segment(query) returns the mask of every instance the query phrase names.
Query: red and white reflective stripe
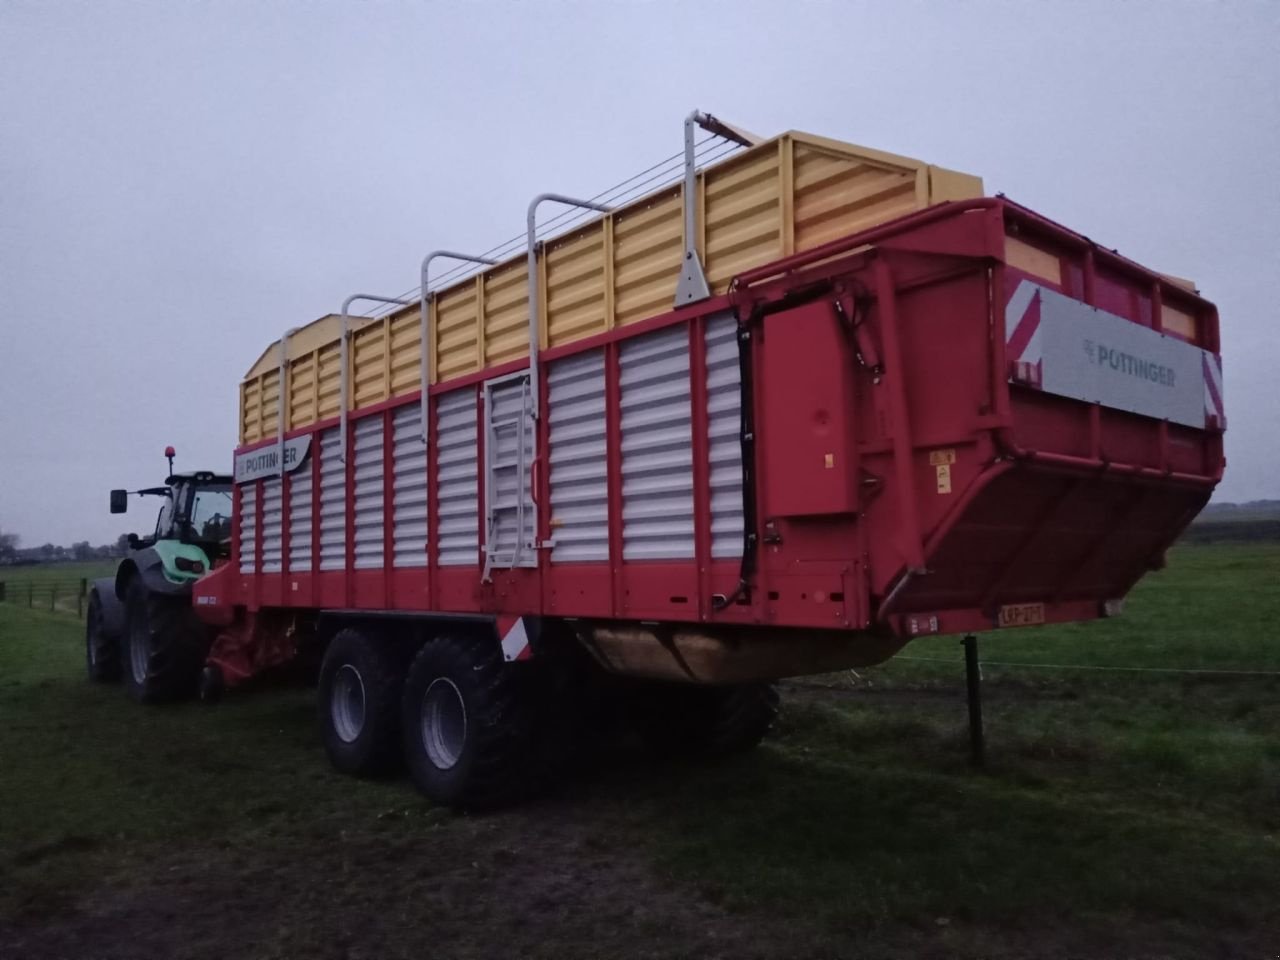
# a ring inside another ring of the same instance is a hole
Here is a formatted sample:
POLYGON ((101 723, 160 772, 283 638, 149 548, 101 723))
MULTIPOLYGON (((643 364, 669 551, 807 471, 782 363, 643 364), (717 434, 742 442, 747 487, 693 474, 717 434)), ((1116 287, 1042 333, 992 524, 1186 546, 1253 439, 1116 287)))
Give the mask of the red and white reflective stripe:
POLYGON ((1206 351, 1202 353, 1202 363, 1204 382, 1205 423, 1207 428, 1225 429, 1226 423, 1223 399, 1223 382, 1221 357, 1206 351))
POLYGON ((1043 364, 1043 351, 1041 331, 1041 287, 1028 280, 1022 280, 1015 289, 1005 307, 1006 351, 1010 378, 1018 382, 1038 387, 1042 384, 1043 364))
POLYGON ((512 661, 529 659, 533 652, 529 642, 528 635, 523 617, 510 618, 506 617, 498 617, 498 628, 502 638, 501 643, 504 659, 508 662, 512 661))

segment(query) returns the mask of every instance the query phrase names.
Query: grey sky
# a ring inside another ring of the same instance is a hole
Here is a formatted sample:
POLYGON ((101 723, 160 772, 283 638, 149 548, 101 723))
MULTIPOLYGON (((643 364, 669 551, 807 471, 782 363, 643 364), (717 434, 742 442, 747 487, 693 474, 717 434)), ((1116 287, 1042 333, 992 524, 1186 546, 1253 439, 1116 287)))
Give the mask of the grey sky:
POLYGON ((0 1, 0 528, 18 531, 26 545, 88 538, 96 543, 151 526, 150 510, 111 518, 105 490, 159 480, 165 443, 176 444, 181 468, 230 467, 240 377, 282 329, 332 311, 354 290, 399 292, 413 285, 419 257, 429 248, 483 249, 520 231, 527 198, 542 189, 591 194, 678 150, 682 116, 696 106, 767 136, 791 127, 917 157, 983 176, 987 185, 1154 268, 1194 279, 1222 312, 1228 412, 1228 471, 1220 499, 1280 497, 1280 333, 1280 3, 693 3, 85 3, 0 1))

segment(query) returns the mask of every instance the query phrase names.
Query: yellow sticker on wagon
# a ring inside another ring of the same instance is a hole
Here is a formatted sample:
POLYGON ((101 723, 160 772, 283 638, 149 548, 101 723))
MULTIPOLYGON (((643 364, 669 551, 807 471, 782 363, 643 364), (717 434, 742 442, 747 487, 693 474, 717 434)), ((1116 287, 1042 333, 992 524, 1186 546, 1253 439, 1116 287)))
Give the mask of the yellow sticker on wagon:
POLYGON ((996 624, 1000 627, 1011 627, 1036 625, 1045 623, 1045 605, 1041 603, 1008 604, 1000 607, 996 624))

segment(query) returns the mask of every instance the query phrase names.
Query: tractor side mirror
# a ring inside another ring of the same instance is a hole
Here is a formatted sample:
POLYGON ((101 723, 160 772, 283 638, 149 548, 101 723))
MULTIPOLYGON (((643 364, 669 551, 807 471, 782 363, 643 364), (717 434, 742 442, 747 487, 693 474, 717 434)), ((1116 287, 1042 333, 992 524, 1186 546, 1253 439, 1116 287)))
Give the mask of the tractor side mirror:
POLYGON ((127 542, 130 549, 137 550, 139 547, 140 540, 137 534, 129 533, 127 536, 127 542))
POLYGON ((127 512, 127 500, 128 494, 126 490, 122 489, 114 489, 110 491, 110 512, 113 514, 122 514, 127 512))

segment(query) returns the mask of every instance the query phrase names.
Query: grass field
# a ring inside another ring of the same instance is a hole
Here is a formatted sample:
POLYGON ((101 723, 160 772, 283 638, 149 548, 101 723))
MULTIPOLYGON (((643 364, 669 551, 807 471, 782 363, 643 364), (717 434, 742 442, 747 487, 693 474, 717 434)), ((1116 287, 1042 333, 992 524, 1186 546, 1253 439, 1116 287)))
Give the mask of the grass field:
POLYGON ((1280 947, 1280 674, 1280 585, 1280 545, 1179 547, 1168 568, 1140 584, 1121 619, 1085 625, 1012 631, 982 637, 990 764, 982 773, 968 768, 961 653, 956 638, 921 640, 881 668, 790 683, 778 734, 752 755, 712 768, 660 765, 624 750, 535 804, 485 817, 457 817, 432 807, 401 781, 358 783, 330 772, 314 734, 313 693, 301 688, 249 691, 218 705, 146 710, 82 679, 80 625, 68 617, 0 604, 0 956, 29 957, 750 957, 805 956, 1139 957, 1274 956, 1280 947), (1093 671, 1074 665, 1255 672, 1260 674, 1093 671))

